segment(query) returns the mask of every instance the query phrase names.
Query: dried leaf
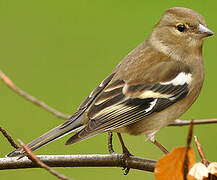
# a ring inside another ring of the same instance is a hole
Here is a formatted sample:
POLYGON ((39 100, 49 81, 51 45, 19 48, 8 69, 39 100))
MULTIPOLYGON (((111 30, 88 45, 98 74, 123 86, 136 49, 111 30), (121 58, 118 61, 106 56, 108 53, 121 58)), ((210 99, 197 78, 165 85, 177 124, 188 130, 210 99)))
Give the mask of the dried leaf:
MULTIPOLYGON (((154 171, 155 176, 156 180, 182 180, 184 179, 183 170, 184 163, 186 150, 186 147, 180 147, 173 150, 173 151, 166 155, 158 161, 154 171)), ((194 150, 191 147, 188 152, 188 169, 192 169, 191 168, 195 162, 194 150)))

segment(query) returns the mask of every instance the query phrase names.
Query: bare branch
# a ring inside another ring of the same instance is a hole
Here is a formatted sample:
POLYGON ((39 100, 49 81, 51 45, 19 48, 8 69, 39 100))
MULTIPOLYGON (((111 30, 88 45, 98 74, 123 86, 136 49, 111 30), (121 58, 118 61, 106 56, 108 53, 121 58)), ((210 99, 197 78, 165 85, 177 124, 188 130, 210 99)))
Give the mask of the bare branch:
MULTIPOLYGON (((121 154, 91 154, 89 155, 41 155, 37 156, 41 161, 51 167, 122 167, 123 163, 123 159, 121 154)), ((0 158, 0 170, 13 169, 33 168, 37 168, 40 166, 39 165, 33 162, 26 157, 23 158, 19 160, 18 161, 16 157, 14 158, 0 158)), ((127 168, 128 167, 134 169, 153 172, 156 162, 155 160, 151 160, 133 156, 130 156, 126 161, 127 168)))
MULTIPOLYGON (((203 119, 201 120, 194 120, 194 125, 206 124, 210 124, 217 123, 217 119, 203 119)), ((191 124, 191 120, 180 120, 178 119, 174 121, 175 122, 169 125, 170 126, 184 126, 189 125, 191 124)))
POLYGON ((28 157, 34 162, 38 164, 39 166, 43 168, 49 172, 53 175, 62 180, 73 180, 59 173, 51 168, 41 161, 40 160, 25 144, 20 140, 18 140, 21 145, 26 153, 27 153, 28 157))
POLYGON ((202 162, 207 168, 210 163, 209 162, 209 161, 206 160, 204 153, 202 149, 202 147, 198 140, 196 136, 194 136, 195 143, 197 147, 198 152, 202 160, 202 162))
POLYGON ((19 88, 15 86, 15 84, 10 80, 8 76, 7 76, 2 72, 0 70, 0 77, 5 84, 12 90, 16 93, 23 97, 27 100, 41 107, 47 111, 51 113, 57 117, 63 119, 67 119, 71 116, 67 115, 66 115, 49 106, 43 102, 32 96, 27 93, 19 88))
POLYGON ((0 125, 0 130, 3 135, 8 141, 11 145, 13 147, 16 149, 19 147, 15 142, 11 136, 5 131, 7 130, 4 130, 0 125))

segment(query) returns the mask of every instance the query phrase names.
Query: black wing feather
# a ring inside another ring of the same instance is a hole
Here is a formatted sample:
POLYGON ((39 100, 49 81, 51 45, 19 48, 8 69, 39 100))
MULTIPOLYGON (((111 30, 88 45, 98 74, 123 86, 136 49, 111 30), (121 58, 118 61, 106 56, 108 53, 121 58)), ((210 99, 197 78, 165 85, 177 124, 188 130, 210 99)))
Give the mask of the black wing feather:
POLYGON ((97 107, 93 105, 89 110, 88 113, 90 116, 94 117, 82 131, 78 133, 80 138, 84 138, 86 135, 97 134, 101 132, 107 131, 134 123, 151 114, 157 112, 159 112, 185 97, 188 93, 188 86, 187 84, 175 86, 171 84, 167 85, 163 85, 159 83, 152 86, 148 85, 138 85, 130 87, 128 90, 132 91, 137 90, 142 91, 146 90, 150 90, 161 93, 166 95, 170 94, 170 98, 146 98, 142 99, 138 98, 130 98, 123 95, 122 90, 120 96, 116 96, 101 104, 97 107), (118 106, 123 107, 113 110, 103 113, 103 109, 111 107, 118 106), (148 111, 152 104, 156 99, 156 101, 153 107, 148 111), (98 116, 94 116, 95 112, 99 114, 98 116), (102 112, 100 115, 100 111, 102 112))
POLYGON ((92 103, 90 107, 87 111, 87 114, 90 120, 85 128, 70 138, 67 142, 67 144, 73 143, 105 131, 110 131, 114 129, 134 123, 153 113, 161 111, 173 104, 182 99, 187 95, 189 91, 187 83, 181 85, 165 84, 157 83, 152 85, 150 84, 140 84, 128 86, 127 91, 123 94, 123 89, 126 83, 122 80, 117 80, 112 83, 110 83, 92 103), (150 97, 138 98, 134 98, 130 97, 130 94, 140 92, 141 94, 146 91, 151 91, 160 95, 155 98, 150 97))

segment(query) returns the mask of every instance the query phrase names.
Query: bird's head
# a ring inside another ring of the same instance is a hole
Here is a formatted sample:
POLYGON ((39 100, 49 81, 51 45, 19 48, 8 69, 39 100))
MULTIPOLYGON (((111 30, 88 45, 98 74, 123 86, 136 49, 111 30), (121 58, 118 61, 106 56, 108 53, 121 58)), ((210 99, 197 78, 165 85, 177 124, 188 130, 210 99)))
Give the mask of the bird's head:
POLYGON ((198 48, 199 49, 201 48, 203 39, 214 34, 211 30, 208 29, 206 23, 204 19, 201 15, 194 11, 190 9, 179 7, 174 7, 176 8, 171 8, 166 11, 165 12, 160 20, 155 27, 149 39, 154 46, 160 50, 167 54, 176 53, 180 54, 186 51, 191 50, 198 48))

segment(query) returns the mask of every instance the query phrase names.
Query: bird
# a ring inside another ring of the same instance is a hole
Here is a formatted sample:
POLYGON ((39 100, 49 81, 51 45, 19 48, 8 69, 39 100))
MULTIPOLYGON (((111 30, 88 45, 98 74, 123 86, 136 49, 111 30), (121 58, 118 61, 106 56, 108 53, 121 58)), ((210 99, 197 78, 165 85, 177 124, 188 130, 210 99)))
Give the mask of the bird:
MULTIPOLYGON (((202 56, 203 39, 214 34, 207 26, 204 18, 198 13, 191 9, 180 7, 173 7, 165 11, 159 21, 154 27, 151 33, 145 41, 140 44, 126 56, 123 59, 114 69, 89 95, 81 104, 73 115, 62 124, 54 128, 27 144, 28 148, 33 151, 47 144, 68 134, 74 133, 65 143, 67 145, 73 144, 105 132, 113 132, 118 133, 120 139, 123 132, 134 136, 143 135, 152 142, 156 142, 155 135, 160 129, 172 123, 184 113, 186 112, 199 96, 204 80, 204 66, 202 56)), ((19 148, 8 154, 7 157, 20 157, 26 155, 23 147, 19 148)))

